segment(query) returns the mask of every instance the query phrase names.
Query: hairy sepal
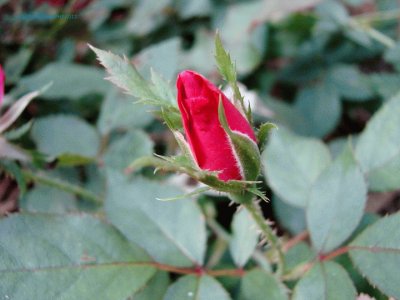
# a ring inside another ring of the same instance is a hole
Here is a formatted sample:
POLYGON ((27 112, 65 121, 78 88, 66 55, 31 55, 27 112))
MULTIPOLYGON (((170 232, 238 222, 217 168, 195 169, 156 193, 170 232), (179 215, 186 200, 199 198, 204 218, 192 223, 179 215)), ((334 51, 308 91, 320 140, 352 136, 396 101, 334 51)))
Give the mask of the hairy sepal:
POLYGON ((247 135, 240 132, 231 130, 228 124, 225 113, 222 101, 220 98, 218 109, 219 120, 228 137, 231 144, 233 153, 244 180, 252 181, 256 180, 260 172, 260 167, 261 163, 260 158, 260 153, 257 144, 249 137, 247 135))

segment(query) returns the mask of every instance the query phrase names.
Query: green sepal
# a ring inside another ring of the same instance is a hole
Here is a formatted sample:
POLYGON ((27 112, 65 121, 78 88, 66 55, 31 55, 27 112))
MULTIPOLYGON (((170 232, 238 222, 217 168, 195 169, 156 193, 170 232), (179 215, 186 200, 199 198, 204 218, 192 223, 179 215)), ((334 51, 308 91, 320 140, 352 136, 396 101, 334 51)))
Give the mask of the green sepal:
POLYGON ((260 150, 260 152, 263 152, 265 145, 266 140, 270 131, 273 129, 278 129, 278 128, 274 123, 266 122, 268 123, 263 123, 259 128, 257 134, 258 146, 260 150))
POLYGON ((187 162, 190 166, 191 167, 195 169, 199 169, 199 168, 189 146, 181 132, 175 129, 175 125, 171 119, 170 116, 169 112, 165 112, 162 108, 161 113, 162 111, 162 116, 165 121, 166 124, 169 128, 173 134, 178 145, 182 152, 182 154, 187 160, 187 162))
POLYGON ((165 198, 156 198, 157 200, 162 201, 173 201, 177 200, 186 199, 191 197, 196 196, 210 190, 212 188, 207 186, 208 187, 202 187, 195 190, 191 192, 186 194, 173 197, 165 198))
POLYGON ((257 144, 246 135, 242 133, 236 131, 232 131, 229 127, 225 114, 222 99, 220 99, 219 104, 218 110, 219 120, 223 128, 228 136, 234 152, 235 157, 238 161, 239 166, 245 180, 256 180, 260 172, 261 165, 260 154, 257 144))
POLYGON ((241 94, 237 82, 236 68, 230 57, 229 53, 224 49, 222 42, 217 31, 215 38, 215 56, 217 65, 220 73, 223 77, 226 80, 233 90, 234 97, 233 101, 235 106, 245 115, 249 123, 252 124, 252 118, 250 106, 246 109, 244 102, 244 98, 241 94))
POLYGON ((167 126, 172 130, 178 130, 182 129, 183 126, 180 112, 175 110, 176 109, 165 108, 161 108, 161 110, 152 113, 164 120, 167 126))
POLYGON ((251 193, 252 193, 252 194, 257 196, 264 201, 268 203, 269 203, 269 199, 266 196, 264 192, 259 190, 255 187, 251 187, 246 190, 251 193))
POLYGON ((125 170, 126 173, 131 173, 139 169, 146 167, 154 167, 155 171, 159 170, 182 173, 186 174, 194 179, 207 185, 217 191, 229 193, 242 193, 247 190, 254 188, 255 184, 260 182, 254 181, 237 180, 223 181, 219 180, 218 176, 218 172, 200 170, 200 169, 191 167, 184 155, 170 157, 160 156, 147 156, 139 158, 132 162, 125 170))

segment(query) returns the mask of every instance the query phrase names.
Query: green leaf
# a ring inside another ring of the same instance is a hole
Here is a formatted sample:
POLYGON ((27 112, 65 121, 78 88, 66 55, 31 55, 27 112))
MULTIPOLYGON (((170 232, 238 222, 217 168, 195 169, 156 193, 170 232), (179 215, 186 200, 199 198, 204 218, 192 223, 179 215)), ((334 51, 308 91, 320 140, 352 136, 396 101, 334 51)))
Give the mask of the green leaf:
POLYGON ((389 296, 396 298, 400 298, 400 289, 398 281, 398 276, 400 261, 400 212, 383 218, 376 222, 361 233, 350 245, 350 256, 355 265, 368 280, 389 296))
POLYGON ((399 53, 400 47, 400 43, 397 42, 395 46, 396 47, 389 48, 385 51, 384 56, 384 58, 387 62, 392 63, 398 72, 400 69, 400 57, 399 53))
POLYGON ((286 287, 276 278, 271 274, 265 272, 260 269, 254 269, 251 271, 246 273, 241 282, 240 289, 239 300, 262 300, 266 299, 273 300, 282 300, 289 299, 287 294, 286 287))
POLYGON ((77 64, 56 63, 58 62, 48 64, 42 69, 30 75, 23 77, 20 81, 19 86, 29 90, 35 90, 53 81, 53 84, 40 98, 57 100, 60 98, 77 99, 91 93, 104 94, 108 89, 103 80, 104 72, 96 68, 77 64))
POLYGON ((373 95, 372 90, 370 86, 366 76, 361 73, 355 66, 347 65, 337 65, 328 72, 327 84, 331 84, 337 91, 340 95, 348 99, 355 101, 364 101, 370 99, 373 95))
POLYGON ((100 62, 106 69, 110 76, 107 79, 117 86, 121 88, 128 93, 133 96, 142 99, 152 99, 156 98, 154 94, 146 82, 136 69, 128 60, 125 56, 122 58, 110 52, 107 52, 89 45, 90 48, 96 53, 97 57, 100 62))
POLYGON ((230 300, 231 298, 227 292, 218 281, 211 277, 207 276, 202 276, 188 275, 179 279, 173 284, 169 287, 165 296, 163 300, 186 300, 190 299, 203 300, 209 300, 213 299, 224 300, 230 300))
POLYGON ((174 0, 174 4, 181 18, 187 19, 193 17, 203 16, 207 16, 211 13, 213 8, 212 4, 210 0, 174 0))
POLYGON ((149 111, 150 108, 146 106, 133 103, 132 98, 119 92, 116 88, 112 88, 107 94, 102 104, 98 121, 97 122, 97 126, 101 134, 105 135, 114 130, 127 130, 133 128, 141 128, 151 123, 152 117, 149 111))
POLYGON ((316 263, 313 267, 297 284, 294 290, 292 298, 294 300, 317 300, 356 299, 357 292, 349 276, 341 266, 334 262, 325 262, 323 263, 316 263))
POLYGON ((305 263, 309 263, 310 262, 315 258, 315 254, 314 252, 306 242, 300 242, 288 250, 285 254, 285 271, 288 272, 295 272, 298 267, 302 268, 303 267, 305 263))
POLYGON ((267 27, 263 24, 255 24, 256 16, 259 16, 261 11, 265 11, 265 1, 253 1, 251 2, 234 3, 226 7, 226 12, 223 16, 217 15, 217 20, 221 38, 230 54, 235 58, 236 71, 240 74, 246 74, 250 72, 256 67, 258 66, 266 49, 267 41, 267 27))
MULTIPOLYGON (((158 95, 162 99, 164 99, 171 104, 175 106, 176 106, 176 96, 175 89, 172 89, 170 82, 166 80, 159 74, 152 69, 150 69, 151 73, 151 80, 153 84, 153 89, 154 93, 158 95)), ((150 63, 153 65, 153 62, 150 63)))
POLYGON ((162 300, 164 297, 165 293, 167 290, 169 283, 169 274, 165 272, 157 272, 155 276, 148 282, 144 289, 141 290, 133 296, 133 300, 162 300))
POLYGON ((329 133, 334 129, 335 129, 340 119, 342 110, 341 103, 338 93, 332 86, 325 84, 318 84, 302 89, 298 94, 293 108, 298 111, 302 117, 303 115, 305 127, 300 127, 295 131, 301 134, 311 136, 322 137, 329 133))
POLYGON ((257 226, 250 214, 244 209, 242 209, 234 215, 233 220, 231 225, 232 229, 232 233, 231 238, 229 242, 229 246, 230 252, 235 263, 239 267, 243 267, 247 262, 255 250, 258 242, 259 235, 257 226))
POLYGON ((331 159, 328 148, 319 140, 297 136, 287 130, 281 128, 277 131, 272 133, 268 144, 262 156, 262 160, 267 177, 269 185, 278 196, 283 200, 292 205, 300 207, 305 207, 308 200, 311 187, 319 175, 329 164, 331 159))
POLYGON ((53 187, 39 185, 33 189, 28 192, 25 196, 20 199, 19 203, 19 207, 21 211, 37 212, 50 213, 58 213, 60 214, 70 212, 74 212, 78 211, 76 199, 74 195, 53 187))
POLYGON ((49 155, 56 157, 63 154, 73 154, 85 157, 95 157, 98 151, 100 143, 99 136, 95 129, 88 123, 82 119, 72 115, 53 115, 40 118, 36 120, 31 133, 32 138, 35 142, 39 150, 49 155))
POLYGON ((21 47, 17 53, 11 56, 7 57, 7 59, 4 66, 5 74, 8 74, 7 75, 6 79, 7 83, 17 83, 20 78, 22 73, 23 73, 27 66, 31 58, 33 52, 31 49, 27 48, 21 47))
POLYGON ((167 12, 171 4, 171 0, 160 0, 155 2, 144 0, 140 0, 135 3, 135 8, 128 21, 126 25, 126 30, 130 33, 140 36, 148 34, 162 24, 166 19, 168 15, 167 12))
POLYGON ((328 145, 331 154, 333 159, 336 159, 343 151, 348 145, 349 141, 350 140, 352 144, 356 144, 358 139, 358 135, 351 135, 347 136, 343 136, 336 139, 330 141, 328 145))
MULTIPOLYGON (((212 74, 213 72, 217 72, 217 69, 213 62, 210 59, 210 53, 214 53, 213 52, 215 48, 215 43, 214 34, 210 34, 209 30, 204 28, 200 28, 193 32, 194 36, 194 40, 193 45, 189 50, 182 53, 182 68, 195 70, 202 74, 212 74)), ((184 0, 185 3, 189 0, 184 0)), ((200 0, 196 0, 197 3, 200 0)))
POLYGON ((397 94, 400 90, 400 75, 397 73, 374 73, 370 75, 368 79, 370 82, 371 87, 374 92, 381 96, 384 100, 389 99, 397 94))
POLYGON ((1 220, 0 229, 0 288, 2 297, 12 299, 81 299, 125 299, 143 287, 156 271, 150 264, 149 257, 138 247, 130 243, 116 230, 111 226, 96 219, 85 215, 65 216, 37 215, 26 215, 22 214, 9 217, 1 220))
MULTIPOLYGON (((176 74, 178 73, 181 53, 181 39, 178 37, 171 38, 145 48, 142 51, 135 55, 134 60, 138 62, 137 67, 138 70, 143 77, 147 79, 155 79, 159 82, 159 78, 154 78, 155 73, 153 69, 157 71, 161 75, 156 74, 160 77, 160 75, 164 78, 169 79, 167 80, 175 79, 176 74)), ((172 89, 168 86, 169 90, 172 89)), ((156 83, 155 85, 156 89, 157 87, 156 83)), ((167 96, 165 99, 169 99, 167 96)), ((176 101, 173 99, 173 103, 176 101)))
MULTIPOLYGON (((110 52, 107 52, 89 45, 89 46, 96 54, 100 62, 106 69, 110 76, 107 79, 117 86, 121 88, 129 94, 137 98, 141 102, 152 105, 164 107, 177 110, 176 103, 171 104, 171 99, 165 91, 160 92, 160 89, 155 87, 147 82, 139 73, 135 67, 130 63, 126 57, 122 58, 110 52)), ((155 78, 155 84, 159 83, 155 78)))
POLYGON ((274 195, 271 201, 272 207, 275 217, 279 220, 279 224, 287 230, 293 235, 297 235, 298 234, 306 229, 306 223, 305 212, 303 208, 293 206, 284 201, 281 200, 278 196, 274 195))
POLYGON ((108 181, 109 188, 105 206, 108 219, 130 240, 140 245, 158 262, 185 267, 202 264, 204 259, 206 243, 206 235, 204 218, 198 206, 192 201, 167 202, 157 201, 156 198, 176 196, 182 194, 180 190, 164 183, 154 182, 137 177, 132 183, 122 176, 114 172, 109 172, 108 181))
POLYGON ((118 170, 122 171, 134 160, 138 158, 144 156, 153 154, 153 143, 145 133, 141 131, 132 130, 118 139, 117 139, 111 144, 107 150, 104 155, 104 161, 107 167, 118 170))
POLYGON ((306 211, 307 225, 311 238, 312 243, 315 249, 321 252, 329 252, 338 246, 346 240, 356 228, 362 217, 367 196, 367 187, 362 173, 358 166, 353 154, 350 144, 335 161, 322 173, 314 184, 311 189, 310 196, 306 211))
POLYGON ((355 149, 356 157, 362 168, 363 172, 367 174, 370 189, 374 191, 385 191, 397 189, 400 187, 400 95, 397 95, 388 102, 373 116, 360 136, 355 149))
POLYGON ((274 99, 268 96, 264 101, 265 105, 273 112, 273 120, 278 123, 279 129, 282 125, 296 133, 303 132, 307 131, 307 121, 303 115, 292 105, 280 100, 274 99))

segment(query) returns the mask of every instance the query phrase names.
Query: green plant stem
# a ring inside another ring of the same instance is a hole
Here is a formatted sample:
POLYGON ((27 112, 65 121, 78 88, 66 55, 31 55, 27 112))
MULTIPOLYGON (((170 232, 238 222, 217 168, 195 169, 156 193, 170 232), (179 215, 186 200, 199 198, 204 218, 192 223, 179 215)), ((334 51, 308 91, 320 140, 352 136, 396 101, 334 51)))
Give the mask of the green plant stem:
POLYGON ((277 266, 277 273, 279 277, 283 274, 284 266, 284 256, 278 238, 273 231, 266 221, 263 216, 260 208, 255 201, 247 201, 249 202, 243 203, 243 205, 251 215, 254 220, 261 230, 267 240, 271 245, 278 257, 277 266))
POLYGON ((103 203, 103 200, 98 196, 92 192, 78 186, 66 182, 59 179, 51 178, 47 176, 40 174, 34 173, 28 170, 23 170, 22 173, 25 179, 28 180, 34 181, 34 182, 53 187, 75 195, 80 197, 90 202, 98 205, 103 203))

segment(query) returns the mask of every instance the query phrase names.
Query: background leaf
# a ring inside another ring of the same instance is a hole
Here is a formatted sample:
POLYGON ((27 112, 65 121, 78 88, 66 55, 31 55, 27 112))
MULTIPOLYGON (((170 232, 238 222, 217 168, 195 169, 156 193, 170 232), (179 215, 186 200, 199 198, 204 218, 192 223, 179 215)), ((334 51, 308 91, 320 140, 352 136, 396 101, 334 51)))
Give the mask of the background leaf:
POLYGON ((273 275, 259 269, 255 269, 246 273, 241 282, 239 300, 261 300, 267 298, 273 300, 282 300, 289 299, 286 291, 286 287, 276 279, 273 275))
POLYGON ((48 64, 37 72, 22 78, 19 85, 23 88, 31 91, 38 89, 52 82, 52 86, 43 93, 42 98, 58 100, 60 98, 76 99, 91 93, 104 94, 108 88, 104 83, 104 72, 100 69, 83 65, 73 64, 68 64, 55 62, 48 64))
POLYGON ((370 99, 373 95, 371 88, 368 83, 366 76, 361 73, 355 66, 345 65, 339 65, 339 64, 330 70, 328 74, 327 83, 332 85, 337 91, 341 96, 354 101, 361 101, 370 99))
POLYGON ((322 300, 345 299, 356 299, 357 292, 349 276, 341 266, 334 262, 324 262, 315 264, 311 270, 298 282, 294 290, 292 300, 322 300))
POLYGON ((244 209, 242 209, 235 214, 231 225, 232 227, 232 233, 231 238, 229 242, 229 246, 230 252, 236 265, 240 267, 244 266, 254 251, 257 245, 259 236, 258 229, 256 224, 249 213, 244 209))
POLYGON ((134 60, 138 62, 138 69, 142 75, 146 78, 151 78, 150 70, 153 69, 165 78, 169 80, 173 79, 177 73, 181 60, 181 50, 180 48, 181 42, 179 38, 172 38, 159 43, 148 47, 142 51, 135 55, 134 60))
POLYGON ((281 200, 278 196, 274 195, 271 201, 272 208, 274 212, 274 216, 278 219, 280 224, 293 235, 297 235, 298 234, 306 229, 306 223, 305 210, 302 208, 293 206, 281 200))
POLYGON ((153 151, 153 143, 145 133, 141 131, 130 131, 130 132, 115 140, 108 148, 104 156, 104 160, 107 167, 118 170, 122 171, 134 160, 143 156, 152 155, 153 151))
POLYGON ((379 220, 362 232, 350 245, 350 256, 355 265, 361 272, 372 284, 376 286, 389 296, 396 298, 400 298, 400 288, 398 282, 398 274, 400 262, 400 231, 398 230, 400 225, 400 213, 398 213, 379 220))
POLYGON ((330 162, 330 156, 329 151, 323 143, 315 139, 299 137, 282 128, 272 133, 265 151, 262 155, 262 159, 269 185, 278 196, 283 200, 294 206, 304 207, 308 200, 310 189, 312 185, 322 171, 327 167, 330 162))
POLYGON ((163 300, 185 300, 189 299, 206 300, 212 299, 225 300, 230 300, 231 298, 225 290, 220 283, 213 278, 206 275, 201 276, 189 275, 183 277, 179 279, 173 284, 169 287, 167 292, 163 300))
POLYGON ((141 290, 133 296, 134 300, 162 300, 168 287, 169 283, 169 277, 168 273, 164 272, 157 272, 155 276, 152 277, 150 281, 146 284, 145 288, 141 290))
POLYGON ((134 128, 141 128, 149 124, 152 119, 150 112, 149 114, 150 107, 143 105, 135 104, 134 99, 118 91, 117 88, 111 88, 102 103, 100 114, 97 122, 97 126, 101 134, 105 135, 114 130, 126 130, 134 128))
POLYGON ((236 69, 239 74, 245 74, 251 71, 260 63, 262 55, 265 51, 267 34, 266 27, 262 26, 255 26, 258 24, 255 21, 254 16, 259 16, 259 12, 264 9, 264 1, 254 1, 249 3, 236 3, 227 7, 226 13, 224 17, 219 19, 217 25, 221 29, 220 32, 222 41, 233 59, 236 63, 236 69))
POLYGON ((53 115, 37 119, 32 129, 31 135, 39 150, 49 155, 56 157, 63 154, 76 154, 85 157, 95 157, 99 148, 100 143, 99 136, 94 127, 82 119, 72 115, 53 115))
POLYGON ((83 215, 69 216, 29 215, 15 215, 1 220, 0 229, 0 288, 2 297, 12 299, 95 299, 125 299, 136 291, 143 287, 155 272, 154 268, 143 263, 149 262, 149 258, 142 249, 130 243, 112 227, 92 217, 83 215))
POLYGON ((61 190, 52 187, 40 186, 40 185, 29 191, 20 201, 19 204, 21 211, 37 212, 56 213, 64 213, 71 212, 79 210, 78 209, 75 196, 71 194, 61 190))
POLYGON ((196 204, 188 199, 172 202, 165 202, 156 200, 157 197, 171 197, 183 194, 180 190, 164 183, 147 180, 140 178, 136 178, 131 182, 114 172, 109 172, 108 181, 109 188, 105 206, 107 215, 110 221, 131 240, 144 248, 157 262, 186 267, 203 263, 206 244, 206 236, 204 218, 196 204))
POLYGON ((367 187, 362 174, 352 153, 352 149, 348 145, 342 153, 319 177, 311 189, 310 196, 306 211, 307 225, 313 246, 320 252, 327 252, 332 250, 338 246, 347 239, 357 226, 362 217, 366 200, 367 187))
POLYGON ((373 117, 369 122, 367 126, 360 136, 355 150, 356 156, 363 170, 367 175, 370 189, 376 191, 386 191, 396 189, 400 187, 400 117, 400 95, 397 95, 381 108, 373 117))
POLYGON ((326 84, 317 84, 313 86, 306 87, 299 92, 296 98, 296 101, 294 105, 295 110, 299 111, 304 117, 306 126, 302 127, 299 127, 298 133, 309 136, 323 137, 335 128, 341 116, 341 104, 338 93, 333 87, 326 84))

